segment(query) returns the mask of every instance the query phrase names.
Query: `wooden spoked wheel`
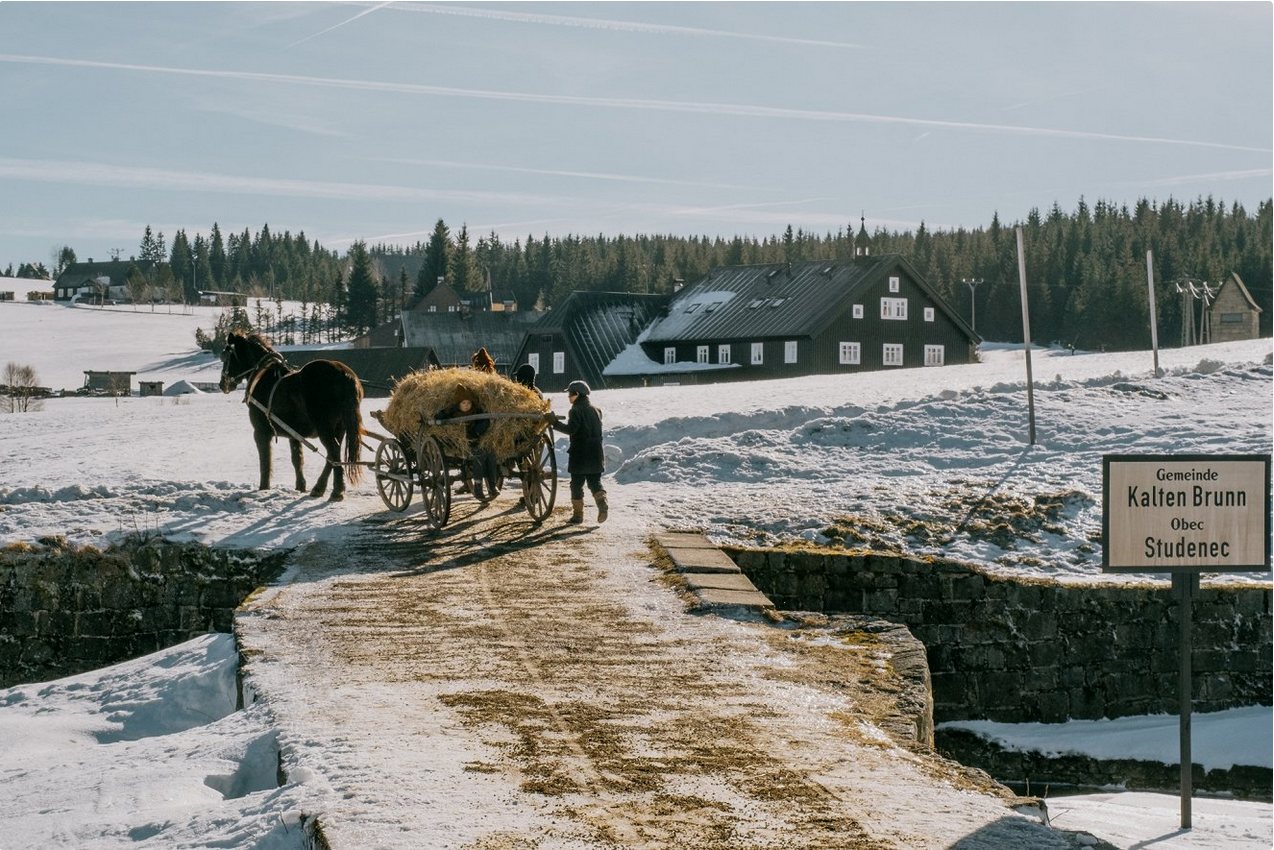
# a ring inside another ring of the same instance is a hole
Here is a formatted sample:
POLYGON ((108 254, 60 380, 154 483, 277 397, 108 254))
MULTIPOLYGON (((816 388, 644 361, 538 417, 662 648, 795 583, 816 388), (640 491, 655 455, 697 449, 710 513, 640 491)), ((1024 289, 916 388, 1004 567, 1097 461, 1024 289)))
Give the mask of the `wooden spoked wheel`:
POLYGON ((548 430, 540 434, 532 448, 519 461, 524 500, 528 513, 536 523, 541 522, 551 514, 555 501, 557 485, 557 462, 553 441, 548 430))
POLYGON ((378 492, 388 508, 401 513, 409 506, 414 490, 414 482, 410 465, 402 446, 396 439, 390 438, 380 443, 376 451, 374 465, 378 492))
POLYGON ((434 531, 440 530, 448 522, 451 505, 451 493, 448 478, 448 471, 441 446, 435 438, 423 433, 418 438, 416 450, 416 460, 422 497, 428 522, 434 531))

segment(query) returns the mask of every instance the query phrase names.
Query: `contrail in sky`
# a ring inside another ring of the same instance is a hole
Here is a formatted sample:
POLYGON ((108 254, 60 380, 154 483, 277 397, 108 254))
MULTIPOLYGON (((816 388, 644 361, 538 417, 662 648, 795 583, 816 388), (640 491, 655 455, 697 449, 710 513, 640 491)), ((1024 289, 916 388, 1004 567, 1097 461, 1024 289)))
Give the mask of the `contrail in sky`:
POLYGON ((625 32, 720 37, 837 48, 864 49, 864 45, 849 43, 678 26, 580 17, 515 12, 501 9, 480 9, 447 5, 416 3, 394 3, 393 8, 397 10, 479 18, 511 22, 612 30, 625 32))
POLYGON ((967 130, 1030 136, 1160 144, 1267 153, 1271 149, 1221 143, 996 124, 950 121, 857 113, 704 102, 595 97, 522 93, 415 84, 237 71, 209 70, 10 54, 0 54, 0 61, 24 64, 41 64, 167 74, 367 91, 394 92, 408 94, 596 107, 830 122, 847 122, 908 125, 953 130, 967 130))
POLYGON ((387 0, 367 9, 348 19, 333 25, 319 32, 306 37, 287 45, 287 50, 295 46, 327 33, 390 4, 387 0))

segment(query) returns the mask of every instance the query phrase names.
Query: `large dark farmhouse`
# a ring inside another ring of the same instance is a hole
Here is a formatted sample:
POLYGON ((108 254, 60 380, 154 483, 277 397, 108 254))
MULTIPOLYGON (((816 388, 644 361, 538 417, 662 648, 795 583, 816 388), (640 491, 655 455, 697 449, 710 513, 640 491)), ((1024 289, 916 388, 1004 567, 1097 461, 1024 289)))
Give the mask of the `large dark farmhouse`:
POLYGON ((675 294, 666 315, 655 322, 640 344, 651 362, 650 379, 689 381, 749 380, 966 363, 974 361, 979 337, 900 254, 889 254, 849 260, 736 266, 718 269, 675 294))

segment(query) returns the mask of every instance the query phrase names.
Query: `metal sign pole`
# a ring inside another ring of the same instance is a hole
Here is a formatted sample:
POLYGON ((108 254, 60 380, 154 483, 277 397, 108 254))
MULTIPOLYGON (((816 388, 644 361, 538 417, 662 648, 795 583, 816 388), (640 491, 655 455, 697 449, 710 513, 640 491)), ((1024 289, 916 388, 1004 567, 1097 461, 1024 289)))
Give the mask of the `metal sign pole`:
POLYGON ((1179 670, 1180 811, 1181 825, 1182 830, 1192 828, 1192 762, 1191 739, 1192 685, 1192 613, 1194 598, 1199 590, 1199 577, 1197 573, 1175 573, 1172 577, 1174 593, 1180 601, 1179 624, 1179 670))

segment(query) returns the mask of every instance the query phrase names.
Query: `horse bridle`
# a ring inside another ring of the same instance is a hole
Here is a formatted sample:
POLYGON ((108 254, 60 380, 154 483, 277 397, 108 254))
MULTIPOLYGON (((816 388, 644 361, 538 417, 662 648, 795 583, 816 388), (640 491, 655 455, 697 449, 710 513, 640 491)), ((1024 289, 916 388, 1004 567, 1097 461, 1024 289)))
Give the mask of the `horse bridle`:
MULTIPOLYGON (((285 359, 276 351, 270 351, 261 357, 256 364, 230 378, 235 386, 247 376, 254 373, 259 373, 250 383, 247 394, 245 396, 245 401, 260 374, 273 362, 288 369, 285 359)), ((228 347, 222 351, 221 359, 223 363, 222 381, 226 380, 226 372, 229 366, 227 355, 232 350, 228 347)))

